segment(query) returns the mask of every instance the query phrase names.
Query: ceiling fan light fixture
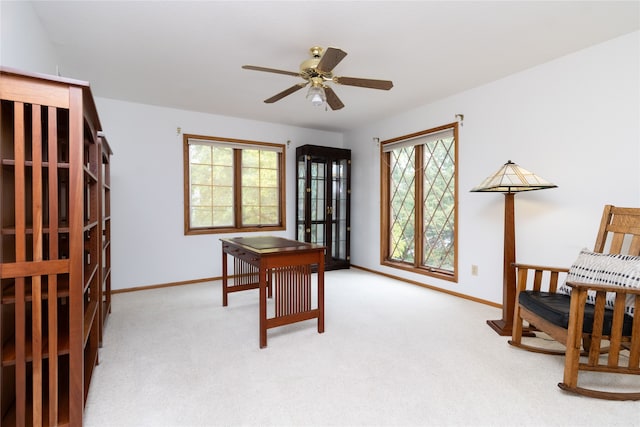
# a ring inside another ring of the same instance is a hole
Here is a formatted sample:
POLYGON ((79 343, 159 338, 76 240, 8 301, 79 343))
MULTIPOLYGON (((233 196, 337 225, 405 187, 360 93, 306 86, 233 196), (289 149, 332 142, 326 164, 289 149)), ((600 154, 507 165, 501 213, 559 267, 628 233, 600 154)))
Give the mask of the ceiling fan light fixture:
POLYGON ((306 98, 309 99, 313 106, 323 106, 326 102, 326 95, 322 85, 317 85, 314 83, 309 89, 306 98))

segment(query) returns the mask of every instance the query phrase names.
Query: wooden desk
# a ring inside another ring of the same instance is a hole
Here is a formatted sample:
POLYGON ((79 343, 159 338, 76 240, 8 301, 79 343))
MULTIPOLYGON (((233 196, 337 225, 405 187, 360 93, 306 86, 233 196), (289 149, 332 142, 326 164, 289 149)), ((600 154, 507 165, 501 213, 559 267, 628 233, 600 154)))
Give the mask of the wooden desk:
POLYGON ((269 236, 221 239, 222 245, 223 284, 222 291, 223 306, 227 306, 229 293, 259 288, 260 349, 267 346, 267 329, 316 318, 318 319, 318 333, 324 333, 324 264, 325 250, 324 246, 269 236), (317 265, 317 307, 312 309, 311 265, 317 265), (274 316, 267 319, 267 291, 271 297, 272 288, 275 293, 274 316), (234 256, 234 268, 232 284, 228 281, 227 256, 234 256))

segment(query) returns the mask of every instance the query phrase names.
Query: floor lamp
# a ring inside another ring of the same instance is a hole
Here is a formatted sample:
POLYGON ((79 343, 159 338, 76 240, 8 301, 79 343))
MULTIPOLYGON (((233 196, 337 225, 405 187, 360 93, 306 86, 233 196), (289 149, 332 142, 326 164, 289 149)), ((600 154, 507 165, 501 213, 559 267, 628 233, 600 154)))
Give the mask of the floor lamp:
POLYGON ((516 260, 515 247, 514 195, 518 192, 538 190, 557 187, 557 186, 522 168, 509 160, 496 172, 487 178, 479 185, 472 189, 471 192, 497 192, 504 193, 505 197, 504 226, 503 288, 502 319, 486 321, 499 335, 507 336, 512 334, 513 317, 516 293, 516 273, 514 265, 516 260))

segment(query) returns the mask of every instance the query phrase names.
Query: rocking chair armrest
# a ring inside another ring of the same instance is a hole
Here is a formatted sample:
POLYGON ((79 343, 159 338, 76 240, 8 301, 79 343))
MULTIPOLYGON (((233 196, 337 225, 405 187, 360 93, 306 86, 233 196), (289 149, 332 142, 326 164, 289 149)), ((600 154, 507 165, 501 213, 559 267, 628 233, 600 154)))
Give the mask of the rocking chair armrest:
POLYGON ((640 288, 635 288, 623 286, 610 285, 604 284, 599 284, 576 282, 566 282, 567 286, 583 291, 586 290, 602 291, 611 292, 615 293, 622 292, 627 294, 640 295, 640 288))
POLYGON ((545 271, 563 273, 569 272, 569 268, 561 267, 544 266, 518 263, 514 263, 512 264, 515 268, 520 269, 536 270, 545 271))
POLYGON ((559 278, 561 274, 565 274, 569 272, 568 268, 545 266, 517 263, 512 264, 516 269, 516 294, 530 287, 531 289, 539 291, 545 288, 549 288, 554 293, 559 282, 559 278))

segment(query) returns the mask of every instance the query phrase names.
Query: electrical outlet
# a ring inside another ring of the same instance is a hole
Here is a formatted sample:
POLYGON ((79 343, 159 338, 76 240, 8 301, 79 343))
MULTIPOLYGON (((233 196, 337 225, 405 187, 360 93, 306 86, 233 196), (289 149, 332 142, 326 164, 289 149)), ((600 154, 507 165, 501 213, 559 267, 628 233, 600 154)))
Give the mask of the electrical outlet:
POLYGON ((472 265, 471 268, 471 274, 474 276, 478 276, 478 266, 476 265, 472 265))

